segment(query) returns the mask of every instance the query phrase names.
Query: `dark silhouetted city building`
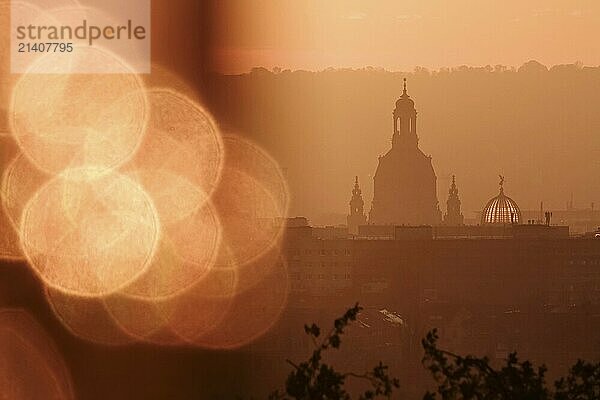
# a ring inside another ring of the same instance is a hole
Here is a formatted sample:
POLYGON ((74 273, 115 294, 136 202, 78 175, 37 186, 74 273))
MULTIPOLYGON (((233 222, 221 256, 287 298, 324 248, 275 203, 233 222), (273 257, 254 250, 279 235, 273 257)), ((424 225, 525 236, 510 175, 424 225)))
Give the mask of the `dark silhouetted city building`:
POLYGON ((403 94, 396 102, 396 106, 393 112, 393 122, 394 130, 392 138, 392 148, 384 155, 379 158, 379 163, 374 179, 374 195, 372 207, 369 217, 369 223, 383 225, 387 224, 406 225, 433 225, 441 223, 441 213, 439 208, 436 190, 436 175, 432 165, 431 158, 423 153, 418 147, 417 124, 417 113, 413 101, 407 93, 405 79, 403 94))
MULTIPOLYGON (((394 226, 366 225, 359 228, 375 235, 331 240, 315 237, 311 227, 288 228, 284 245, 285 258, 289 266, 291 293, 288 312, 280 325, 292 327, 316 320, 314 315, 318 309, 324 323, 357 300, 370 312, 368 321, 359 318, 361 324, 345 339, 363 363, 356 367, 363 368, 384 359, 411 387, 406 387, 406 398, 417 398, 431 378, 421 368, 422 349, 419 341, 431 328, 438 328, 444 348, 461 353, 473 353, 487 356, 495 362, 501 362, 512 351, 518 351, 521 357, 548 365, 551 380, 578 359, 598 354, 600 311, 600 239, 569 236, 568 227, 542 224, 488 224, 473 226, 394 226), (385 321, 386 314, 393 314, 396 325, 385 321)), ((280 357, 288 356, 290 343, 285 343, 280 357)), ((346 357, 338 365, 346 365, 353 357, 346 357)))

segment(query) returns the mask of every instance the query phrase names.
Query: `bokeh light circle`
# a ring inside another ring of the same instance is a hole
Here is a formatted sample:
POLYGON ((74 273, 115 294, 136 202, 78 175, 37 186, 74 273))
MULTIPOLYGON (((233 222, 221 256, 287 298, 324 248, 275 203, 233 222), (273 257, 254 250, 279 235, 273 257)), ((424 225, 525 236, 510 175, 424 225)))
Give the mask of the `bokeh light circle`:
POLYGON ((286 216, 288 211, 290 198, 288 185, 282 169, 276 160, 262 148, 256 144, 238 135, 232 133, 228 133, 223 136, 223 141, 226 153, 226 162, 229 167, 242 171, 256 179, 268 192, 271 196, 275 200, 279 216, 286 216))
POLYGON ((172 296, 191 287, 199 280, 204 278, 213 267, 217 257, 221 241, 221 226, 211 202, 206 202, 192 215, 179 221, 168 224, 162 224, 163 229, 161 240, 152 263, 146 271, 130 285, 123 289, 122 293, 143 298, 154 299, 172 296))
POLYGON ((18 80, 13 91, 10 119, 12 132, 24 154, 40 169, 52 173, 59 173, 65 169, 89 166, 113 169, 128 161, 139 146, 146 127, 148 107, 142 80, 130 70, 128 66, 107 51, 94 47, 80 47, 72 55, 76 59, 59 57, 51 53, 41 58, 18 80), (110 64, 113 70, 122 73, 104 74, 51 74, 37 72, 59 68, 60 63, 84 63, 110 64))
POLYGON ((289 292, 289 282, 286 264, 282 258, 278 258, 274 266, 265 266, 265 269, 270 271, 261 281, 244 292, 236 295, 233 299, 225 316, 220 322, 207 332, 194 340, 194 344, 203 348, 218 349, 233 349, 242 347, 258 339, 270 331, 278 321, 287 304, 289 292))
POLYGON ((0 194, 3 208, 14 227, 18 230, 23 210, 28 201, 34 196, 37 191, 49 181, 51 177, 39 170, 20 152, 8 165, 5 170, 0 185, 0 194))
POLYGON ((259 258, 277 245, 283 231, 282 225, 278 220, 286 213, 280 207, 269 191, 257 179, 238 169, 226 165, 218 188, 215 192, 213 201, 218 212, 223 229, 223 243, 230 248, 227 256, 233 258, 234 264, 241 267, 259 258))
POLYGON ((75 336, 87 341, 103 345, 112 346, 121 346, 135 343, 136 339, 124 332, 116 322, 106 308, 105 302, 103 297, 97 297, 81 296, 69 294, 47 287, 46 290, 46 298, 56 316, 66 329, 75 336))
POLYGON ((190 344, 195 344, 195 340, 209 332, 221 323, 227 316, 236 294, 239 283, 238 272, 235 268, 225 268, 221 265, 217 264, 206 277, 199 281, 192 287, 179 295, 165 300, 161 306, 165 312, 169 329, 190 344))
POLYGON ((102 170, 84 168, 64 171, 38 191, 25 207, 21 221, 20 234, 22 245, 29 262, 45 283, 57 289, 70 293, 82 295, 102 295, 118 290, 130 283, 144 272, 151 262, 160 236, 160 225, 157 213, 151 200, 139 185, 125 176, 115 173, 107 173, 102 170))
MULTIPOLYGON (((0 206, 0 259, 17 261, 23 258, 18 231, 11 220, 8 209, 4 207, 4 191, 0 189, 0 202, 2 206, 0 206)), ((18 148, 13 139, 9 136, 0 136, 0 171, 2 171, 0 178, 3 183, 6 179, 8 168, 13 162, 18 153, 18 148)), ((4 185, 0 185, 1 189, 4 185)))
POLYGON ((171 220, 177 220, 186 211, 181 209, 184 203, 188 206, 188 214, 200 206, 203 201, 208 199, 218 184, 224 161, 223 143, 218 128, 209 113, 188 97, 169 89, 150 89, 147 94, 150 110, 147 132, 134 158, 123 170, 139 174, 141 182, 152 197, 156 199, 158 209, 162 211, 162 219, 167 223, 171 220), (186 191, 176 196, 163 194, 182 189, 186 191), (180 199, 184 194, 187 199, 180 199))
POLYGON ((71 377, 63 359, 52 341, 43 329, 26 311, 18 309, 2 309, 0 313, 0 373, 0 397, 4 399, 19 400, 39 399, 58 400, 67 400, 75 398, 71 377))

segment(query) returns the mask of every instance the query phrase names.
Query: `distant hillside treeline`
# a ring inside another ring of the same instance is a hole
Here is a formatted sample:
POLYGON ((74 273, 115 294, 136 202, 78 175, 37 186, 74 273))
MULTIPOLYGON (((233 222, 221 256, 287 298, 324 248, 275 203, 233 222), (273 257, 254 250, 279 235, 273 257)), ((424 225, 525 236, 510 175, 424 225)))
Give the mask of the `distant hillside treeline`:
POLYGON ((506 192, 520 204, 522 209, 537 208, 542 200, 547 208, 562 209, 573 192, 576 206, 587 209, 594 200, 600 208, 600 67, 585 67, 579 64, 559 65, 548 68, 532 60, 517 69, 502 66, 474 68, 464 67, 434 71, 418 68, 409 73, 367 68, 358 70, 330 69, 319 72, 255 69, 244 75, 213 75, 208 83, 213 111, 225 129, 237 130, 263 145, 286 169, 293 197, 291 214, 308 216, 313 222, 323 224, 342 223, 347 210, 354 176, 359 175, 368 211, 372 197, 372 178, 377 165, 377 157, 388 150, 392 133, 392 112, 395 100, 401 94, 402 78, 408 78, 408 92, 416 102, 421 150, 432 156, 438 179, 438 198, 443 212, 451 174, 456 174, 464 210, 467 217, 483 207, 486 200, 497 193, 499 172, 506 176, 506 192))

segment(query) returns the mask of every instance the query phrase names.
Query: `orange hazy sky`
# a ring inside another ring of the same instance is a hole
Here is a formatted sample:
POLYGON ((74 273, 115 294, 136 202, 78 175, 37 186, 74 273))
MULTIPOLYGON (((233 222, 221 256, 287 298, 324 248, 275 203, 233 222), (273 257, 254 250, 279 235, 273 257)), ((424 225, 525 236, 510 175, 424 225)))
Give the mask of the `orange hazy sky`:
POLYGON ((434 69, 462 65, 502 65, 518 66, 533 58, 547 65, 581 62, 586 65, 600 65, 600 1, 596 0, 447 0, 225 0, 216 2, 213 68, 226 73, 244 72, 255 66, 318 70, 330 67, 382 67, 392 70, 412 70, 416 65, 434 69))

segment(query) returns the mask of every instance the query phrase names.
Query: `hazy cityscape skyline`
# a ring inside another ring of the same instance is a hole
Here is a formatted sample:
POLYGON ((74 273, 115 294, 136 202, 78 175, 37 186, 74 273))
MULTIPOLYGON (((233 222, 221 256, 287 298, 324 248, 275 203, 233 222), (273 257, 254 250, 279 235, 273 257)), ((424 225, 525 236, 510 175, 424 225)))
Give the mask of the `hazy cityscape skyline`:
POLYGON ((542 201, 546 210, 556 211, 570 208, 589 209, 600 200, 600 189, 590 184, 595 171, 600 167, 600 144, 597 133, 600 123, 594 105, 600 98, 593 85, 600 76, 600 69, 572 64, 550 67, 532 61, 512 70, 501 67, 479 68, 462 67, 435 72, 420 70, 409 73, 389 72, 366 68, 355 70, 338 69, 318 72, 256 70, 239 76, 216 75, 209 88, 218 92, 213 98, 213 108, 227 118, 229 128, 242 131, 265 147, 279 162, 286 172, 292 193, 291 215, 304 215, 317 225, 344 223, 355 175, 359 176, 366 210, 370 210, 373 197, 373 179, 378 158, 389 149, 393 125, 389 115, 402 91, 402 78, 408 78, 408 87, 419 113, 419 146, 426 155, 430 155, 438 178, 437 186, 438 200, 442 205, 454 174, 461 192, 462 210, 467 220, 476 220, 485 203, 497 192, 497 175, 506 176, 506 189, 524 210, 539 210, 542 201), (232 105, 237 112, 229 113, 232 105))

